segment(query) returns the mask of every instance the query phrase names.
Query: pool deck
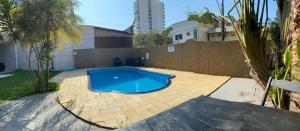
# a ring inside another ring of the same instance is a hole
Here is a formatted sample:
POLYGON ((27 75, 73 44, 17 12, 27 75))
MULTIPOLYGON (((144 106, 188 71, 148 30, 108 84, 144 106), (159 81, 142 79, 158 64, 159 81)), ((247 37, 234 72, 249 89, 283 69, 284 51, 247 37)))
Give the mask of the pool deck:
POLYGON ((192 99, 203 95, 207 96, 230 79, 230 77, 224 76, 220 76, 206 75, 189 72, 152 68, 141 68, 146 70, 158 72, 175 75, 176 77, 171 80, 172 82, 168 87, 162 90, 144 94, 121 94, 113 92, 107 93, 94 92, 89 89, 88 78, 86 74, 87 69, 76 70, 62 73, 50 80, 53 82, 58 82, 61 84, 61 88, 58 92, 58 100, 63 106, 74 114, 83 119, 91 122, 103 127, 118 128, 127 126, 153 116, 185 102, 192 99))

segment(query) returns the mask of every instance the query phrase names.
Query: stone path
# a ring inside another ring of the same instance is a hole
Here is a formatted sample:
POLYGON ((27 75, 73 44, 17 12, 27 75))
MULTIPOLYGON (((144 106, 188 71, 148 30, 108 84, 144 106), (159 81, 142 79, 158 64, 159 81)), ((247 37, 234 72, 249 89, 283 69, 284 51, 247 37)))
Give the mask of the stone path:
POLYGON ((78 130, 82 131, 97 130, 103 131, 104 129, 98 128, 94 126, 88 124, 79 119, 72 114, 62 108, 63 107, 57 103, 56 98, 56 93, 48 93, 44 94, 34 95, 22 98, 18 100, 12 101, 8 103, 0 105, 0 131, 55 131, 78 130))
POLYGON ((84 119, 105 127, 120 128, 132 124, 150 117, 167 110, 191 99, 204 95, 206 96, 215 90, 230 78, 229 77, 223 76, 218 76, 206 75, 188 72, 153 68, 144 68, 142 69, 158 72, 175 75, 170 86, 162 90, 155 92, 143 94, 130 94, 108 93, 93 92, 89 90, 88 79, 86 73, 86 69, 67 72, 62 73, 52 79, 52 81, 61 83, 61 88, 58 93, 59 101, 69 110, 78 116, 84 119))

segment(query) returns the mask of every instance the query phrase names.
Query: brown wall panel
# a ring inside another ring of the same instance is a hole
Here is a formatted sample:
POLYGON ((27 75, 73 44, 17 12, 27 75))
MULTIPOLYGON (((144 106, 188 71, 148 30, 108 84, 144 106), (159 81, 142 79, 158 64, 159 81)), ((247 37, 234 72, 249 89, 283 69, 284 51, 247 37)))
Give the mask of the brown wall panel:
POLYGON ((78 49, 73 51, 76 52, 74 56, 74 61, 75 67, 80 68, 91 68, 98 67, 113 66, 113 58, 117 57, 121 59, 124 65, 125 63, 127 58, 131 58, 135 57, 134 54, 134 49, 132 48, 100 48, 96 49, 78 49))
POLYGON ((146 52, 150 52, 150 59, 146 61, 146 66, 171 69, 179 70, 188 71, 205 74, 216 75, 223 75, 237 77, 249 77, 250 68, 246 65, 244 56, 243 55, 238 41, 216 42, 201 42, 190 40, 182 44, 175 45, 175 52, 168 52, 168 45, 152 47, 145 49, 137 49, 140 50, 137 54, 140 56, 145 56, 146 52))
POLYGON ((221 75, 237 77, 249 77, 250 68, 246 65, 244 56, 243 55, 238 41, 222 42, 198 42, 190 40, 183 44, 175 45, 175 52, 168 52, 168 45, 145 48, 136 49, 132 48, 107 48, 87 49, 83 49, 75 50, 74 61, 75 61, 75 66, 79 68, 97 67, 108 66, 113 66, 113 57, 119 57, 125 65, 126 59, 127 58, 147 57, 146 56, 147 51, 150 55, 150 59, 146 61, 146 66, 153 67, 169 69, 188 71, 205 74, 216 75, 221 75))
POLYGON ((95 40, 95 47, 98 48, 132 48, 133 46, 133 41, 132 37, 96 37, 95 40))

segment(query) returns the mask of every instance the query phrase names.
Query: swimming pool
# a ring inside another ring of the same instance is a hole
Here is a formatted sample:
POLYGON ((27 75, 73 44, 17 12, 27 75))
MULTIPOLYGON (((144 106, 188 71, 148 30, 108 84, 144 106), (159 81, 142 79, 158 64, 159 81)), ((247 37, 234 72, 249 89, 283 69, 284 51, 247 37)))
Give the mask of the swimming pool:
POLYGON ((171 75, 159 73, 143 70, 138 68, 130 67, 112 67, 110 68, 103 68, 88 70, 88 73, 87 71, 89 77, 90 87, 92 91, 107 92, 133 93, 145 93, 160 90, 167 87, 170 84, 171 80, 169 80, 175 76, 171 75))

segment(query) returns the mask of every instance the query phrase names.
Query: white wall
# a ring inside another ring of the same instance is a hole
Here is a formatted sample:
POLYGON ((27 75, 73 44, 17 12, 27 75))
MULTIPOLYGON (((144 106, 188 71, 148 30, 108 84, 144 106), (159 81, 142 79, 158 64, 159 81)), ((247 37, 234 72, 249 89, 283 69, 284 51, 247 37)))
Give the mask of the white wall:
POLYGON ((73 43, 72 42, 70 46, 64 45, 64 47, 62 48, 57 48, 57 49, 54 53, 54 69, 57 70, 62 70, 67 66, 73 66, 74 64, 73 50, 76 49, 86 49, 95 48, 95 40, 94 27, 88 26, 83 26, 83 28, 81 34, 81 39, 77 45, 76 45, 73 43))
POLYGON ((172 29, 171 34, 173 40, 173 44, 176 44, 183 43, 187 40, 192 39, 194 39, 194 30, 197 30, 197 39, 194 40, 201 41, 207 41, 207 35, 206 33, 209 28, 212 28, 208 25, 202 24, 196 21, 181 21, 183 22, 176 23, 172 25, 172 29), (182 39, 180 40, 176 40, 176 35, 179 35, 182 34, 182 39))
POLYGON ((4 71, 5 72, 0 72, 1 73, 14 71, 16 68, 15 50, 14 45, 4 44, 0 44, 0 63, 4 63, 6 67, 4 71))
MULTIPOLYGON (((226 32, 224 41, 233 41, 238 40, 238 38, 235 33, 236 32, 226 32)), ((210 33, 209 36, 209 41, 222 41, 221 33, 210 33)))
MULTIPOLYGON (((90 26, 82 26, 81 33, 80 31, 81 36, 81 40, 78 41, 80 42, 76 45, 73 43, 70 44, 70 46, 66 46, 68 45, 64 44, 63 48, 57 47, 53 54, 54 56, 54 69, 57 70, 62 70, 65 68, 63 67, 72 66, 74 65, 73 49, 84 49, 95 48, 95 40, 94 27, 90 26)), ((28 60, 27 58, 29 50, 27 48, 25 51, 20 47, 18 47, 18 54, 17 52, 18 60, 18 68, 27 70, 28 68, 28 60)), ((37 69, 36 63, 35 59, 32 59, 32 67, 33 69, 37 69)), ((31 57, 34 58, 34 56, 31 57)))

